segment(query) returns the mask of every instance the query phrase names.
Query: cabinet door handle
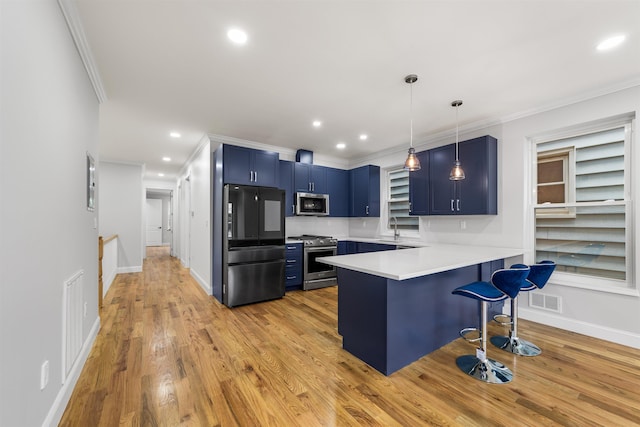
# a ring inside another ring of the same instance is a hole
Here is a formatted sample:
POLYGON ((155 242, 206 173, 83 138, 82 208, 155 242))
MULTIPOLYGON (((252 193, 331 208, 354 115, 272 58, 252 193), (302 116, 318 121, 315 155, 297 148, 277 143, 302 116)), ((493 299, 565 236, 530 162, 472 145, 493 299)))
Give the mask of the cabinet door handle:
POLYGON ((258 180, 258 173, 256 170, 254 173, 255 181, 253 182, 257 182, 258 180))
POLYGON ((369 207, 367 204, 366 209, 366 215, 369 215, 369 207))
POLYGON ((296 260, 288 259, 285 261, 289 264, 294 263, 296 263, 296 260))
POLYGON ((292 204, 292 214, 295 214, 295 206, 296 205, 292 204))
POLYGON ((453 213, 454 209, 454 199, 451 199, 451 210, 453 213))
POLYGON ((412 210, 412 204, 413 203, 409 202, 409 211, 411 214, 412 210))
POLYGON ((311 184, 312 192, 316 191, 315 190, 315 184, 313 181, 311 184))
POLYGON ((253 182, 253 171, 250 171, 250 182, 253 182))
POLYGON ((287 276, 286 278, 287 280, 291 280, 296 278, 296 276, 287 276))
POLYGON ((460 211, 460 201, 458 198, 456 201, 456 210, 459 211, 460 211))

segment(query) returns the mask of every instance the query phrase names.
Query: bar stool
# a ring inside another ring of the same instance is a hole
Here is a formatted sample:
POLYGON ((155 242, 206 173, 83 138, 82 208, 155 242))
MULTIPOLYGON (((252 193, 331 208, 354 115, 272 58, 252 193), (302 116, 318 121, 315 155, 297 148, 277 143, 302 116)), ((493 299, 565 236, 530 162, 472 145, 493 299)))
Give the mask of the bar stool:
POLYGON ((476 355, 464 355, 457 358, 456 363, 461 370, 471 376, 483 382, 498 384, 510 382, 513 377, 512 371, 500 362, 486 357, 487 348, 487 314, 488 302, 496 302, 515 297, 518 293, 530 270, 527 266, 495 270, 491 278, 491 282, 474 282, 457 288, 451 293, 479 300, 480 311, 479 337, 471 340, 466 337, 467 333, 478 330, 478 328, 466 328, 460 331, 460 335, 469 342, 480 342, 480 346, 476 350, 476 355))
MULTIPOLYGON (((518 337, 518 306, 517 297, 511 298, 511 315, 498 314, 494 316, 494 320, 502 325, 510 325, 509 336, 495 336, 490 339, 491 343, 497 347, 511 353, 523 356, 536 356, 541 354, 541 349, 534 344, 518 337)), ((556 266, 555 262, 546 260, 530 266, 530 271, 528 276, 520 291, 529 291, 543 288, 549 279, 556 266)), ((511 267, 527 267, 522 264, 516 264, 511 267)))

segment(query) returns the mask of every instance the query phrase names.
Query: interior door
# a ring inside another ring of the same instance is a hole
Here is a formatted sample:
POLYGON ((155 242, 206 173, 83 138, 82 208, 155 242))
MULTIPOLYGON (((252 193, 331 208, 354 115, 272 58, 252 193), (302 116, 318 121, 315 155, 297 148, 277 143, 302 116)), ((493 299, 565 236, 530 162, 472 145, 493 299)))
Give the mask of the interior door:
POLYGON ((146 246, 158 246, 162 244, 162 199, 146 199, 146 246))

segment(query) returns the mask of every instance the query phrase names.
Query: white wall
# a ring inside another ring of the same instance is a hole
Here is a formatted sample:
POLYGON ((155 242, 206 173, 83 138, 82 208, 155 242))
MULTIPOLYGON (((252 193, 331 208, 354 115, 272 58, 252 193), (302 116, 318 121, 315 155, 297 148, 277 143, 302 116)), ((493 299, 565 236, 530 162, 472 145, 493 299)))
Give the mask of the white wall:
POLYGON ((210 226, 211 210, 211 154, 210 150, 211 144, 206 138, 200 145, 197 151, 185 167, 185 171, 180 180, 180 185, 189 191, 186 199, 180 198, 180 239, 183 243, 181 249, 181 260, 186 264, 182 257, 189 257, 188 264, 191 274, 205 290, 210 295, 212 291, 211 276, 211 230, 210 226), (189 183, 184 181, 189 175, 189 183), (190 202, 190 213, 188 206, 190 202))
POLYGON ((121 273, 142 271, 142 265, 144 254, 143 209, 145 194, 142 183, 143 169, 142 165, 116 163, 103 161, 98 164, 98 193, 100 216, 100 235, 107 237, 116 233, 119 237, 118 252, 118 272, 121 273))
POLYGON ((80 270, 84 271, 83 297, 88 309, 83 322, 84 350, 77 365, 81 367, 99 326, 97 273, 98 249, 97 211, 89 212, 86 208, 86 152, 98 159, 98 101, 57 2, 43 1, 0 1, 1 63, 0 193, 0 426, 37 426, 46 423, 57 424, 79 374, 77 369, 62 386, 62 307, 64 282, 80 270), (49 382, 44 390, 40 391, 40 371, 43 361, 49 361, 49 382))

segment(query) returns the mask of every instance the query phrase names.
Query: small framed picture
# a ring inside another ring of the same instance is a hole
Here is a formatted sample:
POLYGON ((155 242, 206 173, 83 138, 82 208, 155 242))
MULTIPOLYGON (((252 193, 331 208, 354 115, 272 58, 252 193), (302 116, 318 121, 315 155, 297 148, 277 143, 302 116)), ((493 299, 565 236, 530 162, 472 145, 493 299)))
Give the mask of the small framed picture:
POLYGON ((87 211, 94 211, 95 207, 95 189, 96 185, 95 180, 95 165, 93 157, 87 152, 87 163, 86 161, 87 175, 86 187, 87 195, 87 211))

